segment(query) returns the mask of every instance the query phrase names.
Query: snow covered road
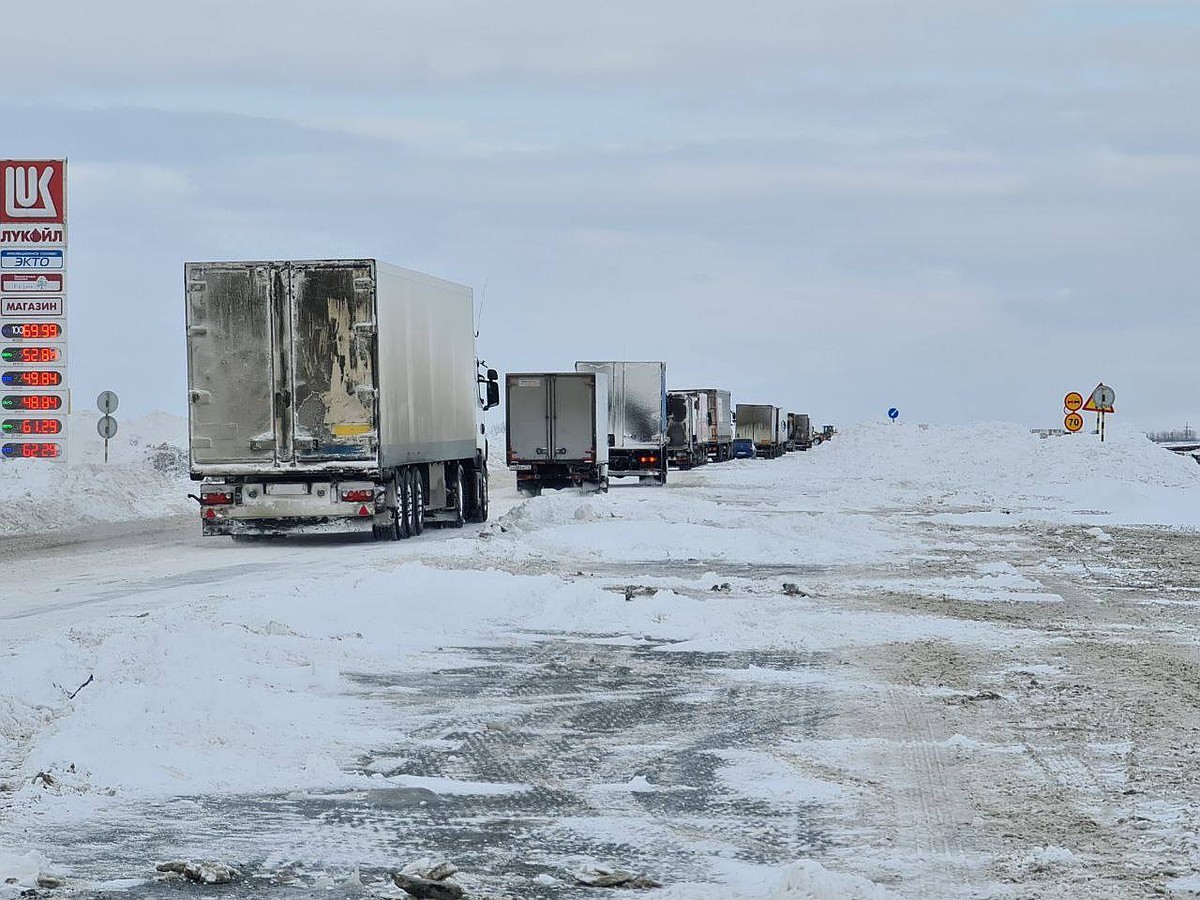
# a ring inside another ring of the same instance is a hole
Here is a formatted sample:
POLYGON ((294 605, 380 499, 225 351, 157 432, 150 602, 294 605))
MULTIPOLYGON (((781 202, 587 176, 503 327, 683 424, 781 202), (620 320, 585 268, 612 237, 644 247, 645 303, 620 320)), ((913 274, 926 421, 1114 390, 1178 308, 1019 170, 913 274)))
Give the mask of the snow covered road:
POLYGON ((1200 746, 1200 561, 1195 553, 1200 468, 1128 435, 1102 447, 1082 439, 1040 441, 1011 428, 859 430, 809 453, 674 473, 666 489, 620 487, 601 497, 563 492, 520 503, 502 478, 491 524, 395 544, 319 540, 243 545, 199 538, 192 518, 159 520, 149 532, 115 525, 77 540, 46 539, 0 556, 0 883, 1 898, 52 872, 83 895, 119 888, 154 898, 176 893, 153 869, 165 859, 221 859, 244 871, 240 896, 305 895, 319 889, 395 895, 386 874, 418 856, 450 857, 472 897, 551 898, 599 894, 574 884, 573 873, 600 864, 647 873, 668 898, 1090 897, 1192 896, 1200 866, 1194 769, 1200 746))

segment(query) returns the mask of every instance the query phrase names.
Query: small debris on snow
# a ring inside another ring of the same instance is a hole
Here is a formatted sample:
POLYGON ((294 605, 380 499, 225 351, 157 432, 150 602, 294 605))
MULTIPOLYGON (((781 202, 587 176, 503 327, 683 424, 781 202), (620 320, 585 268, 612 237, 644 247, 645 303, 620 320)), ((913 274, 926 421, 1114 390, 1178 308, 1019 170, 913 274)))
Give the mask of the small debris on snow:
POLYGON ((393 883, 411 896, 428 900, 457 900, 463 896, 463 888, 450 878, 459 871, 456 866, 446 860, 436 861, 429 858, 421 858, 405 866, 400 872, 393 875, 393 883))
POLYGON ((573 873, 573 877, 579 884, 595 887, 614 887, 636 889, 642 889, 661 888, 662 884, 642 874, 637 874, 620 870, 614 870, 602 867, 596 867, 591 869, 573 873))
POLYGON ((806 597, 810 596, 807 592, 803 591, 796 583, 784 582, 782 586, 783 593, 788 596, 795 596, 806 597))
POLYGON ((156 865, 156 871, 162 873, 169 873, 181 875, 183 874, 188 865, 187 861, 178 860, 174 861, 163 862, 156 865))
POLYGON ((713 592, 718 592, 727 593, 731 591, 731 585, 728 581, 723 583, 715 584, 709 589, 713 592))
POLYGON ((409 895, 424 900, 459 900, 463 895, 463 888, 452 880, 436 881, 396 872, 393 876, 394 883, 409 895))
POLYGON ((232 882, 239 874, 237 870, 221 863, 211 862, 188 863, 183 870, 183 876, 189 880, 204 884, 227 884, 232 882))
POLYGON ((631 601, 636 597, 653 597, 659 592, 657 588, 641 585, 626 585, 606 588, 608 590, 624 594, 626 601, 631 601))
POLYGON ((1076 862, 1076 857, 1071 851, 1065 848, 1054 846, 1047 846, 1043 847, 1035 847, 1032 853, 1025 857, 1020 866, 1023 870, 1030 873, 1048 873, 1074 866, 1076 862))
POLYGON ((64 878, 54 875, 46 873, 40 873, 37 878, 36 883, 38 887, 45 889, 54 889, 64 886, 66 882, 64 878))

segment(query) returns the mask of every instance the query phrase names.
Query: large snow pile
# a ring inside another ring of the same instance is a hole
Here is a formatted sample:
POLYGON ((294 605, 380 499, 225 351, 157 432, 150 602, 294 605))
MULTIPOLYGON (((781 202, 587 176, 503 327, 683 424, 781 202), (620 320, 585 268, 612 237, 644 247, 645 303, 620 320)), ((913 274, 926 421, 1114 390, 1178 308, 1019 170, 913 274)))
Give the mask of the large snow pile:
POLYGON ((109 446, 109 463, 104 463, 104 443, 95 430, 98 414, 74 413, 70 418, 68 455, 65 462, 38 460, 0 460, 0 501, 5 513, 0 518, 0 535, 28 535, 101 523, 116 523, 183 514, 189 512, 186 441, 186 420, 163 412, 128 421, 119 420, 120 430, 109 446))
POLYGON ((1098 518, 1116 524, 1200 525, 1200 468, 1191 458, 1169 452, 1130 427, 1111 426, 1103 444, 1095 435, 1083 434, 1043 438, 1016 424, 989 423, 966 426, 910 426, 878 424, 852 427, 812 455, 811 473, 818 478, 845 479, 834 491, 840 504, 869 508, 887 504, 923 512, 972 509, 979 525, 1026 519, 1098 518))

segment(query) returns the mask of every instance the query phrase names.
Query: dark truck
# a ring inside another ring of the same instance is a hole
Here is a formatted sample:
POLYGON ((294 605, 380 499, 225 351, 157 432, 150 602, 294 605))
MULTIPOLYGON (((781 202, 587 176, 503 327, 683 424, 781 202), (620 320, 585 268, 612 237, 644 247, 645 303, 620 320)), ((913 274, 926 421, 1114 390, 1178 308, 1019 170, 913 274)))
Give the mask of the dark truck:
POLYGON ((757 457, 770 459, 780 456, 784 451, 784 437, 779 408, 772 405, 762 404, 736 404, 736 437, 753 441, 757 457))
POLYGON ((684 470, 707 463, 708 455, 704 441, 708 431, 708 395, 700 392, 669 392, 667 399, 667 429, 668 445, 667 452, 670 465, 684 470))
POLYGON ((813 435, 810 417, 806 414, 788 413, 788 449, 805 451, 811 448, 813 444, 813 435))

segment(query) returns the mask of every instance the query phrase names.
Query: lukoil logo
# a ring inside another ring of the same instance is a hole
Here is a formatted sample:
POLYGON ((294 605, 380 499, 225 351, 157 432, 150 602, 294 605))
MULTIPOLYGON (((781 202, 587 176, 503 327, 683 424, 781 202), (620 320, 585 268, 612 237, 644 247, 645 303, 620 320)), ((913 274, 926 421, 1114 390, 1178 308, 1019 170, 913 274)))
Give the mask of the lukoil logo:
POLYGON ((64 161, 16 161, 8 160, 3 162, 3 177, 2 184, 3 202, 0 221, 25 223, 40 222, 62 223, 64 219, 64 161))

